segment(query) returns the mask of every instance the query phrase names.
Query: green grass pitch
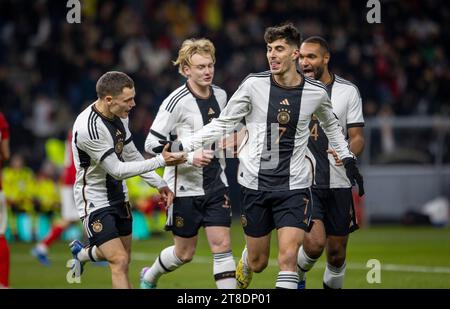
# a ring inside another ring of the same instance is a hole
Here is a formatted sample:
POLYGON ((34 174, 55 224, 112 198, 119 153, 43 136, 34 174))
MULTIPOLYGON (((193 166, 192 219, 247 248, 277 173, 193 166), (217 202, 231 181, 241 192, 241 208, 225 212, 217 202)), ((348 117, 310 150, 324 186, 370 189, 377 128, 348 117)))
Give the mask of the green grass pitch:
MULTIPOLYGON (((450 288, 450 228, 440 228, 371 227, 359 230, 351 235, 348 247, 345 288, 450 288), (369 284, 366 279, 369 269, 366 265, 369 259, 378 259, 381 264, 381 282, 369 284)), ((12 288, 111 288, 111 282, 109 268, 88 264, 79 284, 69 284, 66 280, 66 261, 71 257, 66 243, 58 242, 50 250, 51 267, 41 266, 30 254, 32 244, 10 243, 11 259, 10 284, 12 288)), ((212 273, 212 259, 203 230, 200 231, 196 255, 191 263, 161 278, 157 288, 215 288, 212 273)), ((130 268, 130 277, 134 286, 139 287, 139 273, 141 268, 152 263, 162 248, 172 244, 171 233, 165 233, 145 241, 134 241, 132 261, 130 268)), ((277 251, 277 243, 273 233, 270 264, 264 272, 254 275, 250 288, 273 288, 278 270, 276 261, 277 251)), ((307 288, 321 288, 325 260, 323 255, 316 266, 307 274, 307 288)), ((243 231, 236 221, 232 228, 232 236, 233 252, 237 262, 244 244, 243 231)))

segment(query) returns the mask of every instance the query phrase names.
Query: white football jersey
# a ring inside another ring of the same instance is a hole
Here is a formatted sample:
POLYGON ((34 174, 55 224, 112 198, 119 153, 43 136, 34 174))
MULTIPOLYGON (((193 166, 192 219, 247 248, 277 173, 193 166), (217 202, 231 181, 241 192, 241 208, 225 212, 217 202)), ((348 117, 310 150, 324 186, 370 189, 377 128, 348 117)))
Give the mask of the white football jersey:
MULTIPOLYGON (((145 147, 146 151, 150 153, 154 153, 153 149, 161 145, 159 140, 171 140, 182 139, 193 134, 207 124, 213 119, 218 117, 221 111, 226 104, 227 97, 224 90, 214 85, 211 88, 211 95, 207 98, 198 97, 189 87, 186 82, 184 85, 176 89, 164 100, 159 109, 146 140, 145 147)), ((188 154, 188 162, 174 167, 166 167, 164 173, 164 179, 172 190, 178 197, 189 196, 198 196, 213 192, 222 189, 228 185, 225 173, 225 159, 222 151, 216 151, 215 156, 209 165, 202 168, 193 167, 192 163, 193 153, 188 154)))
MULTIPOLYGON (((312 154, 313 164, 315 168, 315 180, 314 187, 323 189, 330 188, 350 188, 351 184, 346 174, 344 166, 335 166, 335 161, 332 155, 326 152, 331 147, 328 139, 321 127, 317 118, 313 116, 310 126, 311 135, 308 144, 308 148, 312 154)), ((361 97, 357 87, 350 82, 334 74, 333 82, 326 86, 333 107, 333 111, 338 119, 344 134, 347 138, 347 129, 353 127, 364 127, 361 97)))
POLYGON ((94 211, 105 207, 123 204, 129 200, 127 187, 124 179, 132 176, 139 175, 150 185, 159 188, 166 185, 162 178, 151 171, 165 164, 161 156, 146 161, 135 147, 128 126, 128 118, 124 119, 119 118, 109 119, 105 117, 91 103, 77 118, 73 127, 72 149, 76 171, 76 181, 74 187, 74 195, 79 215, 82 218, 94 211))
POLYGON ((270 71, 259 73, 251 74, 244 80, 229 101, 219 118, 213 119, 210 124, 204 127, 194 135, 180 140, 187 151, 198 148, 205 144, 212 143, 223 135, 224 131, 231 132, 244 117, 248 133, 248 139, 239 154, 240 164, 238 174, 238 182, 245 187, 256 190, 269 191, 289 190, 306 188, 312 186, 312 167, 310 161, 305 157, 309 135, 309 124, 313 112, 318 116, 332 144, 341 158, 352 157, 339 124, 332 111, 331 104, 325 86, 321 83, 302 75, 302 81, 300 85, 288 88, 277 84, 274 80, 270 71))

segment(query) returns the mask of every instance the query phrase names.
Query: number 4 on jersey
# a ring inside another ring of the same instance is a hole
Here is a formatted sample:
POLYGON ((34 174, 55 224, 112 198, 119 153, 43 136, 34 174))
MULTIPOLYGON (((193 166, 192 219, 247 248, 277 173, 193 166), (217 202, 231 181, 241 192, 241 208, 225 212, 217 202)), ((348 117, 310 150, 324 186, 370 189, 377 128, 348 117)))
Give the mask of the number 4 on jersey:
POLYGON ((311 121, 315 122, 313 124, 313 125, 310 130, 310 137, 314 139, 316 142, 319 137, 319 132, 318 128, 319 125, 317 116, 314 113, 311 117, 311 121))

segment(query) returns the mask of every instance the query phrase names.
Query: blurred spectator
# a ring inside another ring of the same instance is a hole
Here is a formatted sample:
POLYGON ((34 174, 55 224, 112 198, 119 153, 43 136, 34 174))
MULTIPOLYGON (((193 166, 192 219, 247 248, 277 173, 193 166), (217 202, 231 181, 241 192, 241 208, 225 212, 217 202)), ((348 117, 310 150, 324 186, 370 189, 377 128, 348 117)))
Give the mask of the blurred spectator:
MULTIPOLYGON (((447 57, 450 51, 448 40, 450 29, 450 8, 443 0, 425 1, 382 1, 382 24, 369 24, 366 20, 366 1, 332 0, 323 1, 211 0, 187 1, 174 0, 160 1, 149 0, 83 1, 81 24, 67 24, 65 0, 42 0, 31 3, 26 0, 2 0, 0 4, 0 90, 3 94, 2 108, 11 126, 15 128, 12 134, 12 151, 24 153, 36 171, 43 159, 43 152, 36 154, 32 151, 40 144, 40 137, 63 137, 72 119, 86 102, 95 100, 95 82, 101 74, 108 70, 119 69, 129 73, 135 81, 138 94, 136 100, 142 108, 131 115, 130 123, 139 118, 136 128, 143 133, 148 128, 161 102, 180 82, 176 71, 170 68, 178 46, 186 37, 209 37, 217 47, 218 59, 216 81, 232 94, 247 73, 267 70, 262 35, 265 27, 288 20, 298 25, 304 36, 322 35, 329 41, 333 51, 332 70, 358 85, 362 95, 367 119, 389 109, 395 115, 448 115, 450 111, 450 69, 447 57), (64 116, 65 121, 58 121, 62 107, 73 115, 64 116)), ((142 147, 143 143, 136 142, 137 147, 142 147)))
POLYGON ((8 219, 11 224, 12 234, 14 238, 26 241, 31 241, 33 236, 31 229, 32 226, 30 213, 34 211, 33 202, 34 174, 32 170, 25 166, 23 158, 19 154, 14 154, 11 159, 9 166, 3 169, 3 185, 4 193, 7 203, 11 208, 13 216, 8 219))
POLYGON ((11 159, 9 166, 3 169, 3 186, 4 192, 8 205, 12 207, 13 212, 17 213, 24 212, 31 212, 33 209, 33 199, 34 173, 29 168, 25 166, 23 158, 19 154, 14 154, 11 159))
MULTIPOLYGON (((3 192, 2 185, 2 175, 0 175, 0 289, 9 287, 10 254, 8 243, 6 237, 5 238, 7 228, 8 220, 8 211, 5 197, 3 192)), ((10 157, 9 136, 10 134, 9 125, 4 116, 0 110, 0 174, 3 166, 8 161, 10 157)))
POLYGON ((60 200, 59 187, 57 182, 58 178, 57 168, 49 161, 44 161, 39 172, 36 176, 36 181, 34 184, 33 196, 35 212, 47 215, 52 215, 54 211, 58 209, 60 205, 60 200))

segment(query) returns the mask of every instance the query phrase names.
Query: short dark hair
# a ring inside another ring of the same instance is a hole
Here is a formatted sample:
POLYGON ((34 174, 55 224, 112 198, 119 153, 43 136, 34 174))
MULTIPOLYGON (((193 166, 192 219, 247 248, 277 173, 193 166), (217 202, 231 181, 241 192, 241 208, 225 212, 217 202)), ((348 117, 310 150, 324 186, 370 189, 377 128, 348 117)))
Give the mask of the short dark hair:
POLYGON ((322 37, 318 36, 311 36, 304 40, 303 43, 310 43, 319 44, 326 52, 330 53, 330 49, 328 44, 326 40, 322 37))
POLYGON ((279 26, 270 27, 266 28, 265 32, 264 37, 266 43, 271 43, 279 39, 285 39, 289 45, 296 45, 299 49, 301 41, 301 37, 300 33, 296 27, 291 23, 287 23, 279 26))
POLYGON ((96 86, 96 90, 98 98, 103 98, 109 95, 113 96, 113 97, 121 94, 124 88, 134 88, 134 81, 126 74, 122 72, 114 71, 109 71, 101 76, 97 82, 96 86))

